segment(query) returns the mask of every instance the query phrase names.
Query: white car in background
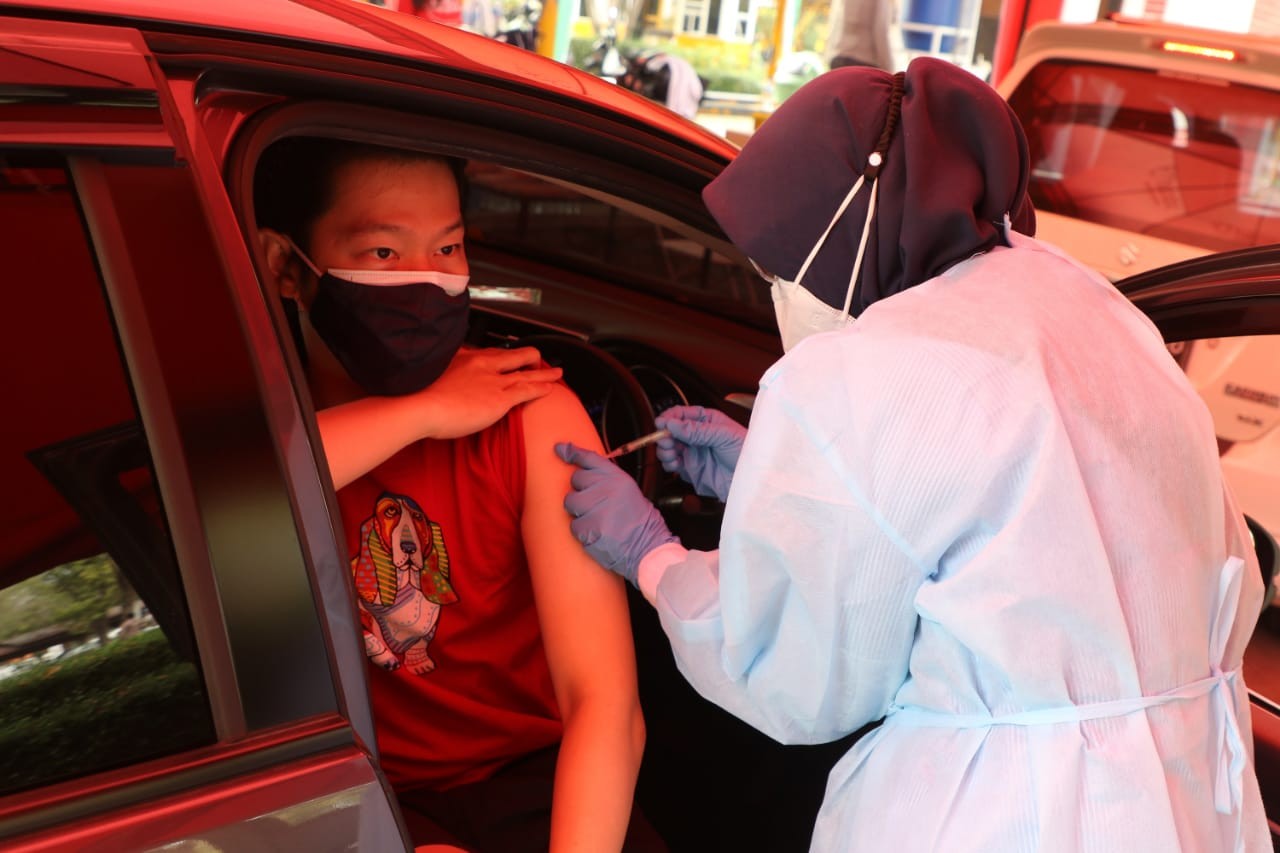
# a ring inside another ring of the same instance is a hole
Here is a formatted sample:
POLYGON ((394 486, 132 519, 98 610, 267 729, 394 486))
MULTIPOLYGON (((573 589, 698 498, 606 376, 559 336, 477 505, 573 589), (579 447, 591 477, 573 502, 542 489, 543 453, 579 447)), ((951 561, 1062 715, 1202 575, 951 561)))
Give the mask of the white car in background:
MULTIPOLYGON (((1037 210, 1039 238, 1060 246, 1113 281, 1202 255, 1280 242, 1280 40, 1131 19, 1117 18, 1089 24, 1045 23, 1026 33, 1013 68, 998 86, 1026 128, 1033 166, 1030 189, 1037 210)), ((1200 338, 1169 345, 1212 411, 1226 475, 1245 513, 1269 532, 1280 533, 1280 336, 1200 338)))

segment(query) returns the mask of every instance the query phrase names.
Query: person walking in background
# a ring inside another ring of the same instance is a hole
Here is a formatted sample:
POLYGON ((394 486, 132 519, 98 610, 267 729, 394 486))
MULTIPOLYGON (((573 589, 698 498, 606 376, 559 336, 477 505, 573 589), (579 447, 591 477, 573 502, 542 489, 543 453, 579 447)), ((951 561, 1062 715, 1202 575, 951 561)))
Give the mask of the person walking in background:
POLYGON ((892 72, 896 70, 896 56, 901 50, 901 33, 899 27, 899 15, 896 0, 832 0, 830 7, 830 26, 825 57, 831 69, 847 66, 865 65, 892 72))

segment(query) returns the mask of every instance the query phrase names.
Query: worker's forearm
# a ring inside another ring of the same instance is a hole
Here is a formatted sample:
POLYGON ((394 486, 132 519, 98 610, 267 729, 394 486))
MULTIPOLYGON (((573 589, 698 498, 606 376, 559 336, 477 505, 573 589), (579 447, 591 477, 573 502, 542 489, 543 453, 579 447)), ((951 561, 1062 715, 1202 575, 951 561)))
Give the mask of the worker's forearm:
POLYGON ((622 710, 605 702, 594 704, 587 701, 567 716, 556 771, 552 819, 551 853, 571 851, 621 851, 629 822, 636 779, 644 745, 644 722, 637 704, 622 710))

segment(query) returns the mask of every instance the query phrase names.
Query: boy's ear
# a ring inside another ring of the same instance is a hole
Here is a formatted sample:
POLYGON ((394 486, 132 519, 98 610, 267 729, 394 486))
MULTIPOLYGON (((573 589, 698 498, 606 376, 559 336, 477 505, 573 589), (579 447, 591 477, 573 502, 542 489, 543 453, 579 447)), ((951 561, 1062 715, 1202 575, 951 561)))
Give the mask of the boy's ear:
POLYGON ((266 260, 269 276, 272 284, 280 297, 293 300, 301 305, 304 291, 302 278, 304 271, 292 248, 290 241, 281 232, 268 228, 259 228, 258 233, 259 243, 266 260))

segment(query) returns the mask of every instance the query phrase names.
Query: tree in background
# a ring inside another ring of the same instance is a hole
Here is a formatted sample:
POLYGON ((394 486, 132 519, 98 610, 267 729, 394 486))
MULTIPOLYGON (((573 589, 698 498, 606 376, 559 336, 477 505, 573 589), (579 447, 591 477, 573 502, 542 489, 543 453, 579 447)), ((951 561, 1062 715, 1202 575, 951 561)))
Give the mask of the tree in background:
POLYGON ((59 626, 74 634, 94 634, 105 644, 110 626, 109 620, 114 608, 128 609, 135 594, 110 556, 105 553, 58 566, 0 592, 0 624, 6 639, 53 626, 59 626))

